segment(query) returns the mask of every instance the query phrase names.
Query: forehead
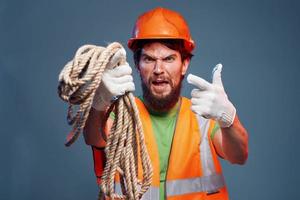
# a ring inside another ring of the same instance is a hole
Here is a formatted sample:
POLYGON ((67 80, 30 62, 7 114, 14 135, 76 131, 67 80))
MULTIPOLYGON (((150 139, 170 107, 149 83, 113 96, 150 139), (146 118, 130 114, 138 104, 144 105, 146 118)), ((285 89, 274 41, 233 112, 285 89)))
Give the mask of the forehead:
POLYGON ((163 44, 158 42, 152 42, 154 43, 149 43, 145 45, 144 46, 142 50, 142 55, 144 54, 155 57, 164 57, 169 56, 174 54, 179 55, 179 52, 175 50, 171 49, 163 44))

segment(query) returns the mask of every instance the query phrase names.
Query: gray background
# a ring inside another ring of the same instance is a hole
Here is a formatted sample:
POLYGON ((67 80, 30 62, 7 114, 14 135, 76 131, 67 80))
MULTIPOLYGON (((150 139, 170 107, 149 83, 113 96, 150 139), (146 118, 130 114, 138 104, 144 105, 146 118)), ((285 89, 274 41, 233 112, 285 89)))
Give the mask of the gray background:
MULTIPOLYGON (((297 145, 300 138, 296 127, 299 122, 299 107, 300 97, 298 80, 300 57, 299 39, 300 27, 299 1, 195 1, 110 1, 88 0, 84 1, 34 0, 21 1, 9 0, 0 0, 0 118, 1 130, 0 199, 10 200, 21 199, 31 200, 40 199, 96 199, 97 193, 90 147, 85 145, 82 137, 70 149, 63 146, 69 128, 66 122, 67 105, 57 97, 58 74, 66 62, 71 59, 79 46, 88 43, 104 46, 109 42, 118 41, 125 45, 129 37, 135 20, 140 13, 158 6, 164 6, 182 13, 190 25, 192 35, 197 45, 189 71, 211 81, 211 69, 219 62, 223 63, 223 81, 229 97, 235 105, 241 120, 249 132, 249 158, 245 166, 238 166, 222 161, 225 176, 231 198, 236 200, 257 199, 300 199, 299 190, 299 149, 297 145)), ((135 71, 136 94, 140 94, 139 79, 135 71)), ((190 88, 185 81, 183 94, 189 97, 190 88)), ((128 60, 132 64, 132 55, 128 52, 128 60)))

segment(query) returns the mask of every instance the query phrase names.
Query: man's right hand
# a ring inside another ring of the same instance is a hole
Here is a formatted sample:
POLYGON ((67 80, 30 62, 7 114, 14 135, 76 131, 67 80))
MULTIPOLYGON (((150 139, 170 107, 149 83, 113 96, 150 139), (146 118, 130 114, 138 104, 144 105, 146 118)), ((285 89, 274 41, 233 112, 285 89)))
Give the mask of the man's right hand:
POLYGON ((96 91, 95 95, 93 100, 92 107, 99 111, 105 111, 111 104, 113 100, 120 96, 125 94, 125 92, 132 92, 135 90, 135 86, 133 80, 132 74, 132 70, 128 63, 121 65, 117 66, 120 59, 120 57, 126 57, 126 53, 124 49, 119 49, 111 59, 102 75, 102 79, 100 84, 96 91))

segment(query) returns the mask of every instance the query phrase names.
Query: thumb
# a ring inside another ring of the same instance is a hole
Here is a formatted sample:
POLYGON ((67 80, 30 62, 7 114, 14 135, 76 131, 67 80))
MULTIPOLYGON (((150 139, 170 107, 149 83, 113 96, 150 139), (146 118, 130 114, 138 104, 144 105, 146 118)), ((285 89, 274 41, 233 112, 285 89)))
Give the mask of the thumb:
POLYGON ((223 87, 221 76, 222 68, 223 67, 221 63, 220 63, 218 64, 214 67, 214 68, 212 72, 213 79, 212 82, 214 85, 218 85, 223 87))

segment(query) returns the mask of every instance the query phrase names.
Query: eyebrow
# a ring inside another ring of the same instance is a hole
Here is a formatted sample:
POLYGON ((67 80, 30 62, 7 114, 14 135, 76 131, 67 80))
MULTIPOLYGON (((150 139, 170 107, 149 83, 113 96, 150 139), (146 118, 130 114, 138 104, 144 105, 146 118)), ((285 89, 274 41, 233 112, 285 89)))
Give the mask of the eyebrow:
MULTIPOLYGON (((149 57, 153 59, 159 59, 154 56, 152 56, 148 54, 143 52, 141 55, 142 58, 144 56, 149 57)), ((169 55, 168 55, 160 59, 164 59, 170 57, 176 57, 178 56, 174 53, 169 55)))
POLYGON ((142 52, 141 57, 149 57, 153 59, 157 59, 153 56, 149 55, 145 53, 143 53, 142 52))

